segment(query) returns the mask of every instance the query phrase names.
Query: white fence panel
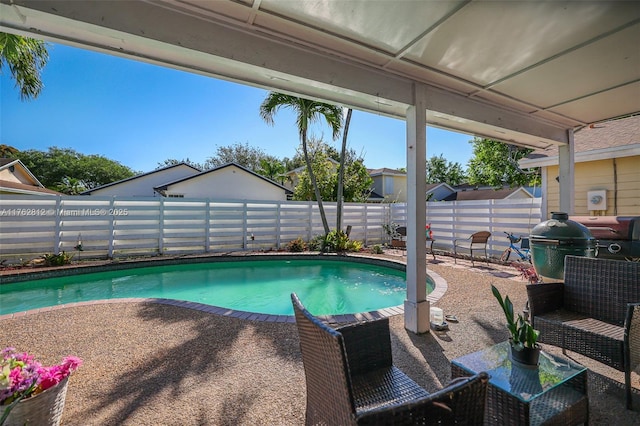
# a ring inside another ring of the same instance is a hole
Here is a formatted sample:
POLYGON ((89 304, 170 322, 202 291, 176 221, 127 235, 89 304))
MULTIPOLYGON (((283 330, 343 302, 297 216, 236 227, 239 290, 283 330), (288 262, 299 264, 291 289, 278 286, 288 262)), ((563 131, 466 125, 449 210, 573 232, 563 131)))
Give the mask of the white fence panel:
POLYGON ((36 196, 7 196, 3 195, 0 199, 0 256, 4 259, 8 258, 16 260, 23 259, 28 260, 40 254, 55 252, 57 245, 57 213, 59 209, 59 198, 36 196), (5 203, 5 198, 12 198, 11 202, 5 203))
MULTIPOLYGON (((324 232, 316 202, 234 201, 199 199, 90 197, 81 196, 43 197, 4 195, 0 199, 0 260, 28 260, 47 253, 72 252, 81 257, 124 257, 129 256, 279 249, 297 237, 308 241, 324 232), (75 249, 80 241, 83 249, 81 253, 75 249)), ((450 250, 454 238, 465 238, 475 231, 488 230, 493 233, 488 245, 491 254, 497 257, 508 245, 504 230, 519 235, 528 235, 532 227, 541 221, 541 199, 518 199, 514 200, 427 202, 427 223, 431 223, 437 249, 450 250)), ((384 226, 391 223, 406 225, 407 207, 405 203, 387 204, 345 203, 343 210, 343 228, 351 227, 351 238, 361 240, 367 246, 390 241, 384 226)), ((329 228, 335 229, 337 203, 324 203, 329 228)))
MULTIPOLYGON (((427 202, 426 222, 431 224, 434 240, 434 248, 444 250, 452 250, 453 240, 457 238, 467 238, 473 233, 479 231, 490 231, 492 235, 488 242, 487 248, 490 255, 499 256, 509 244, 504 231, 511 232, 517 235, 527 236, 534 226, 541 222, 541 198, 532 199, 481 200, 473 201, 446 201, 427 202)), ((395 203, 391 209, 390 222, 406 226, 406 203, 395 203)))

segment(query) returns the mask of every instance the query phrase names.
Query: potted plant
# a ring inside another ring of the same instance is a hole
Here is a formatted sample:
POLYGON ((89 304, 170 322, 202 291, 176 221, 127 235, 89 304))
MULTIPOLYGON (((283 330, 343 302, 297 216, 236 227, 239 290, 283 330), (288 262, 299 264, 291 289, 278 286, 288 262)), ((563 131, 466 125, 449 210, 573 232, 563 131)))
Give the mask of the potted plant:
POLYGON ((539 332, 533 328, 532 324, 521 314, 515 317, 513 305, 508 296, 503 299, 500 293, 496 287, 492 285, 492 293, 498 301, 504 312, 507 322, 507 327, 510 332, 511 360, 521 364, 537 366, 540 352, 540 348, 537 342, 539 332))
POLYGON ((30 354, 16 352, 14 348, 9 347, 0 352, 0 425, 4 426, 29 424, 38 425, 58 425, 61 417, 65 399, 69 375, 82 364, 82 360, 74 356, 65 357, 61 364, 48 367, 43 366, 30 354))

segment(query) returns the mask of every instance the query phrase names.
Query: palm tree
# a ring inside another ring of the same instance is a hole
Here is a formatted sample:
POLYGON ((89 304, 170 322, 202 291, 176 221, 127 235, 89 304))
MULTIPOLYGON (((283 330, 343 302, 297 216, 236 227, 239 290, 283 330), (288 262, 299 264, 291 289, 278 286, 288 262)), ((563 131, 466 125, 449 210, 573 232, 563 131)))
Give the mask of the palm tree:
POLYGON ((290 108, 297 113, 296 122, 302 144, 303 152, 307 170, 317 201, 326 236, 330 231, 323 205, 321 196, 312 167, 308 152, 307 145, 308 130, 309 124, 324 118, 331 129, 334 141, 338 137, 342 124, 342 109, 337 106, 275 92, 270 92, 260 107, 260 114, 267 124, 271 124, 275 123, 273 119, 276 112, 281 108, 290 108))
POLYGON ((338 233, 341 229, 342 223, 343 195, 344 189, 344 174, 347 139, 348 132, 352 113, 352 109, 350 107, 347 111, 342 138, 342 143, 340 155, 340 159, 338 179, 337 198, 337 211, 336 230, 338 233))
POLYGON ((35 99, 40 93, 43 86, 41 78, 41 72, 49 58, 45 42, 31 38, 0 32, 0 73, 5 65, 7 65, 20 91, 21 100, 35 99))
POLYGON ((260 167, 255 171, 259 174, 263 176, 268 178, 273 181, 278 181, 283 185, 284 180, 285 167, 283 163, 275 157, 269 156, 260 160, 260 167))

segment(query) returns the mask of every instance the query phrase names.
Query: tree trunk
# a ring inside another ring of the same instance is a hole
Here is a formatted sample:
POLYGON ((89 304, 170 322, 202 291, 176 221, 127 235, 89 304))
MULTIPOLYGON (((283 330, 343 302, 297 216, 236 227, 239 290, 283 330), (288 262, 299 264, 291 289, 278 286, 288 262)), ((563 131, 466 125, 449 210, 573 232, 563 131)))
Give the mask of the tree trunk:
POLYGON ((342 223, 343 197, 344 187, 344 178, 345 156, 346 152, 347 138, 352 111, 349 107, 345 121, 340 157, 337 194, 337 210, 336 231, 341 231, 342 223))
POLYGON ((322 199, 312 167, 311 162, 309 158, 307 147, 306 133, 303 133, 302 138, 303 151, 306 165, 310 180, 315 194, 319 209, 325 233, 325 236, 329 234, 330 230, 324 209, 322 199))

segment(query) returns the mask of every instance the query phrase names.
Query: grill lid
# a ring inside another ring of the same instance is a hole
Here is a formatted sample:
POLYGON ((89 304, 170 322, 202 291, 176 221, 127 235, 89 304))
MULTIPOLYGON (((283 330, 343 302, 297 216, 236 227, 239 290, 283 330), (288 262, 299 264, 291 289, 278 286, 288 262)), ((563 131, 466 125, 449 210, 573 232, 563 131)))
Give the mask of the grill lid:
POLYGON ((587 227, 577 222, 568 219, 568 214, 561 212, 552 212, 552 216, 550 220, 545 221, 537 225, 532 229, 530 237, 532 242, 556 241, 561 244, 581 243, 584 244, 590 242, 595 243, 595 239, 587 227))
POLYGON ((586 226, 594 237, 601 240, 636 240, 640 239, 640 217, 606 216, 572 216, 571 219, 586 226))

